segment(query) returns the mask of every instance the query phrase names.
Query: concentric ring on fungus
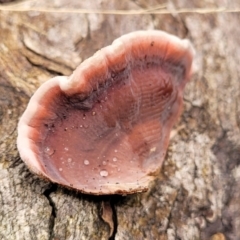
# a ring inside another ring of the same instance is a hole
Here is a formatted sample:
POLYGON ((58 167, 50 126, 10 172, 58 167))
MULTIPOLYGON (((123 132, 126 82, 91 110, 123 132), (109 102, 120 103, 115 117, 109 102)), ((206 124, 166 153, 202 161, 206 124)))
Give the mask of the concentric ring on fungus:
POLYGON ((70 77, 56 77, 45 82, 32 97, 18 125, 18 136, 17 143, 21 158, 33 172, 54 182, 86 193, 99 195, 104 194, 126 194, 148 190, 149 182, 153 180, 158 173, 163 162, 169 141, 170 130, 180 114, 183 100, 183 88, 190 78, 193 54, 193 48, 188 40, 183 40, 161 31, 137 31, 123 36, 117 39, 109 46, 102 49, 81 64, 70 77))

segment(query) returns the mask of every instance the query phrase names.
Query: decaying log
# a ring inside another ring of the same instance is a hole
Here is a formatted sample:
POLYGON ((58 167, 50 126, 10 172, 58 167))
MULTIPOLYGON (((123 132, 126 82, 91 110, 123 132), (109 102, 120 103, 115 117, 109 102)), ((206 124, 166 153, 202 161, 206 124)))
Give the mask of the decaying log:
POLYGON ((238 1, 181 1, 142 0, 136 1, 91 1, 57 0, 55 1, 26 1, 4 4, 0 3, 0 205, 0 239, 12 240, 19 239, 114 239, 118 240, 133 239, 185 239, 240 239, 240 192, 240 67, 239 29, 240 13, 213 12, 202 14, 195 12, 176 13, 171 11, 178 9, 210 8, 214 9, 223 7, 235 9, 240 7, 238 1), (27 104, 30 97, 43 82, 56 75, 69 75, 85 59, 101 48, 108 45, 116 38, 123 34, 140 29, 160 29, 192 41, 196 51, 195 62, 195 70, 191 82, 187 85, 184 97, 184 111, 173 131, 168 153, 159 177, 152 184, 148 192, 124 196, 115 196, 97 197, 80 194, 45 181, 32 174, 21 160, 16 147, 17 123, 27 104), (153 13, 143 14, 105 14, 97 12, 77 13, 77 9, 100 10, 132 10, 137 11, 156 7, 167 10, 168 14, 153 13), (19 11, 28 7, 32 11, 19 11))

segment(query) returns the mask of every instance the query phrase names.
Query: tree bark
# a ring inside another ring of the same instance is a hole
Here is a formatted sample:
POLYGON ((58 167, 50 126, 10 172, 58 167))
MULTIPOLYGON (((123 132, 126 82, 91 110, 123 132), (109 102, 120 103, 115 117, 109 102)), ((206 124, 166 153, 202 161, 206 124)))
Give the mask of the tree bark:
POLYGON ((118 240, 139 239, 170 239, 213 239, 240 239, 240 118, 240 37, 240 13, 215 12, 202 14, 195 12, 173 13, 173 9, 218 8, 224 7, 233 9, 240 8, 239 1, 199 1, 173 0, 129 1, 105 0, 93 1, 56 0, 54 1, 25 1, 5 5, 0 3, 0 205, 0 239, 6 240, 25 239, 52 239, 56 240, 71 239, 113 239, 118 240), (195 71, 184 93, 184 108, 182 116, 174 128, 166 159, 159 175, 147 192, 125 196, 107 196, 101 197, 84 195, 45 181, 30 172, 20 158, 16 147, 17 123, 31 96, 42 83, 55 75, 69 75, 80 63, 102 47, 109 45, 116 38, 126 33, 141 29, 160 29, 192 41, 196 51, 194 66, 195 71), (94 13, 78 13, 67 11, 69 9, 94 9, 143 10, 154 6, 163 7, 168 10, 168 14, 150 14, 125 15, 94 13), (53 8, 67 10, 62 13, 45 10, 53 8), (25 7, 32 7, 32 11, 18 11, 25 7))

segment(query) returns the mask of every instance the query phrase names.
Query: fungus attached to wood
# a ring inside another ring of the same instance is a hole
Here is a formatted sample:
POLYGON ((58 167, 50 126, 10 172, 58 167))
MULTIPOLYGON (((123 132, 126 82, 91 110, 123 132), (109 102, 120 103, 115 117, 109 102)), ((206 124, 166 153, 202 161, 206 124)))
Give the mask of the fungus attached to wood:
POLYGON ((170 132, 181 111, 183 99, 183 88, 190 78, 193 54, 193 50, 188 40, 183 40, 161 31, 137 31, 123 36, 117 39, 109 46, 102 49, 81 64, 70 77, 56 77, 44 83, 32 97, 19 123, 17 145, 22 159, 32 171, 56 183, 90 194, 126 194, 147 190, 149 183, 158 173, 163 162, 169 141, 170 132))

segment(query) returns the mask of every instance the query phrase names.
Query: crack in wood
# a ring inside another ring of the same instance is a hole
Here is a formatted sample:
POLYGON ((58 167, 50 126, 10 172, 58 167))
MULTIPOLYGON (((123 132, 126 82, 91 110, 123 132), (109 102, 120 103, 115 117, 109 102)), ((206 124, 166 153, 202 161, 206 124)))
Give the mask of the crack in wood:
POLYGON ((51 205, 52 210, 49 220, 49 240, 55 239, 54 238, 54 230, 55 220, 57 212, 56 209, 55 204, 51 197, 50 198, 51 193, 55 192, 57 189, 57 185, 55 184, 53 184, 49 187, 51 188, 46 189, 43 193, 43 194, 47 199, 49 202, 50 207, 51 205))
POLYGON ((115 206, 114 199, 111 199, 110 201, 110 205, 112 209, 112 213, 113 229, 112 236, 108 239, 110 240, 115 240, 115 237, 117 233, 118 222, 117 219, 117 214, 115 206))
POLYGON ((110 230, 109 232, 109 236, 108 240, 115 240, 115 237, 117 233, 118 223, 117 216, 116 205, 119 200, 119 197, 121 196, 115 195, 111 196, 107 196, 107 198, 104 197, 101 202, 100 205, 100 210, 99 214, 103 221, 108 224, 110 230))

